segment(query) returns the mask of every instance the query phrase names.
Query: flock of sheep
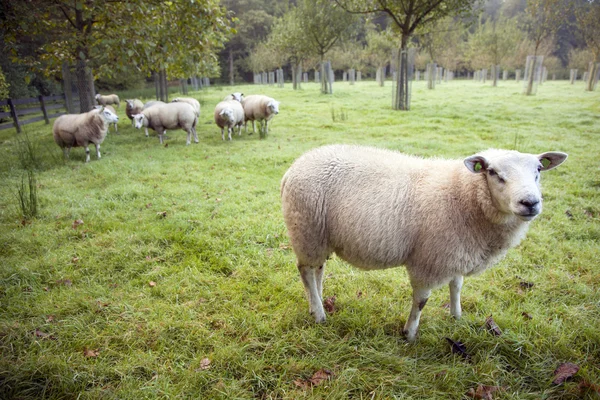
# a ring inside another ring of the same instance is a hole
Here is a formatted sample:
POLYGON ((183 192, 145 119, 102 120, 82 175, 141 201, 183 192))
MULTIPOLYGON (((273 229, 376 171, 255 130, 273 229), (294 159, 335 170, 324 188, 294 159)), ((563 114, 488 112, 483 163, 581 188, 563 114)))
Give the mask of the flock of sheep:
MULTIPOLYGON (((450 292, 450 312, 456 319, 461 317, 460 294, 464 277, 479 273, 492 266, 523 239, 531 221, 542 212, 540 173, 554 168, 566 161, 567 153, 547 152, 537 155, 505 150, 491 149, 460 160, 428 159, 406 155, 399 152, 360 146, 331 145, 311 150, 297 159, 286 172, 281 182, 281 195, 283 215, 309 304, 309 310, 317 322, 323 322, 326 316, 323 304, 323 279, 325 262, 333 252, 355 267, 368 270, 406 266, 413 291, 413 303, 403 331, 409 341, 415 341, 421 313, 433 289, 448 284, 450 292)), ((186 131, 189 145, 192 132, 197 143, 195 127, 201 109, 195 99, 179 98, 170 103, 154 102, 143 104, 138 100, 127 100, 126 115, 135 122, 136 128, 149 127, 157 131, 161 142, 166 129, 182 128, 186 131)), ((99 146, 110 123, 115 123, 119 118, 107 107, 120 102, 115 98, 97 98, 101 108, 83 114, 62 116, 54 124, 54 139, 67 152, 73 146, 84 146, 89 160, 88 143, 95 143, 99 159, 99 146)), ((268 122, 278 111, 279 102, 261 95, 243 97, 242 93, 234 93, 217 104, 214 113, 215 123, 221 128, 222 140, 226 128, 230 140, 234 127, 241 135, 241 125, 255 120, 268 122)))
MULTIPOLYGON (((111 123, 117 129, 118 117, 112 105, 120 106, 120 98, 115 94, 104 96, 99 94, 95 97, 98 104, 94 109, 86 113, 64 115, 57 118, 53 127, 54 140, 63 150, 65 157, 68 157, 71 147, 84 147, 86 154, 86 162, 90 162, 89 151, 89 145, 94 144, 96 148, 97 158, 101 158, 100 145, 105 138, 111 123)), ((138 99, 126 100, 126 114, 137 129, 144 127, 148 138, 148 127, 157 132, 161 145, 167 129, 183 129, 187 134, 186 146, 190 144, 193 135, 195 143, 199 142, 196 130, 197 121, 200 115, 200 104, 196 99, 182 97, 174 99, 171 103, 165 103, 161 101, 150 101, 145 104, 138 99)), ((252 95, 244 97, 242 93, 236 92, 228 96, 216 106, 214 113, 214 121, 221 130, 222 137, 224 141, 224 130, 227 129, 229 141, 234 128, 238 126, 238 135, 241 135, 241 125, 244 124, 247 133, 247 122, 251 121, 255 133, 255 121, 264 122, 264 132, 268 134, 268 123, 279 111, 279 102, 270 97, 262 95, 252 95)))

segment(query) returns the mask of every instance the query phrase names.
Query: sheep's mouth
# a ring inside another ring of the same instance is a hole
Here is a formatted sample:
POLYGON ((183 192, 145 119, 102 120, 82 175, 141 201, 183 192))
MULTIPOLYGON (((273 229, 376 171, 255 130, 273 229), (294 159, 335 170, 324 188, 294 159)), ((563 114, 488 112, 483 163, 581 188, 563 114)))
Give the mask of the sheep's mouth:
POLYGON ((517 215, 521 220, 526 221, 530 221, 537 217, 540 214, 536 212, 532 212, 534 213, 527 213, 517 214, 517 215))

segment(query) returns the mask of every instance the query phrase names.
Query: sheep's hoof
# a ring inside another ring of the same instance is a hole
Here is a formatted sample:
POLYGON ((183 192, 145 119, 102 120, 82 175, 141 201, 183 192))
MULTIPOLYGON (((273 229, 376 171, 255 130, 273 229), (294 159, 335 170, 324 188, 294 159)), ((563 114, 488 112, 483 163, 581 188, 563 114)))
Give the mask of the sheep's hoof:
POLYGON ((402 332, 405 337, 406 341, 410 343, 414 343, 416 340, 416 332, 412 333, 407 330, 403 330, 402 332))

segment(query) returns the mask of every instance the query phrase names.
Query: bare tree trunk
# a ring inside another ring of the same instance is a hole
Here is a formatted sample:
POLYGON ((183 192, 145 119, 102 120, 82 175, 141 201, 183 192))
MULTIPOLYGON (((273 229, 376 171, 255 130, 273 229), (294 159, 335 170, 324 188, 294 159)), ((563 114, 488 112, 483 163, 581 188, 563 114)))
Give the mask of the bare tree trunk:
POLYGON ((292 74, 293 90, 297 90, 297 81, 296 77, 297 65, 294 63, 292 63, 292 74))
POLYGON ((321 92, 324 94, 328 94, 328 83, 327 85, 328 78, 326 75, 326 71, 323 59, 324 59, 324 55, 321 55, 320 59, 321 69, 321 75, 320 73, 321 79, 321 92))
POLYGON ((395 101, 393 109, 409 111, 408 96, 408 58, 407 39, 405 35, 403 35, 400 49, 397 60, 397 83, 395 101))
POLYGON ((596 65, 598 65, 594 62, 589 62, 588 72, 586 86, 586 91, 593 91, 594 89, 594 82, 596 74, 596 65))
POLYGON ((159 77, 159 73, 155 71, 153 74, 155 87, 156 100, 160 100, 162 98, 161 91, 161 87, 159 81, 160 81, 159 77))
POLYGON ((229 55, 229 75, 230 85, 234 85, 234 72, 233 55, 232 51, 230 48, 229 55))
POLYGON ((91 84, 90 81, 91 75, 88 70, 89 67, 87 66, 85 61, 81 59, 77 61, 76 67, 76 71, 77 87, 79 92, 80 102, 80 112, 87 112, 93 109, 94 103, 93 93, 91 89, 93 86, 93 78, 91 84))

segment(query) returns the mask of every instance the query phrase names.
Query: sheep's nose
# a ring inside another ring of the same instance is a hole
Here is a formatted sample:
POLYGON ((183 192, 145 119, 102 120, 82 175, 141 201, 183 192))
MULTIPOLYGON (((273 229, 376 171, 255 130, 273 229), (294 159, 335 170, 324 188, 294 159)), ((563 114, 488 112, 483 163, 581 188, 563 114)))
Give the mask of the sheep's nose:
POLYGON ((525 199, 520 201, 520 204, 528 208, 528 209, 532 209, 536 207, 540 202, 538 199, 530 198, 532 199, 525 199))

